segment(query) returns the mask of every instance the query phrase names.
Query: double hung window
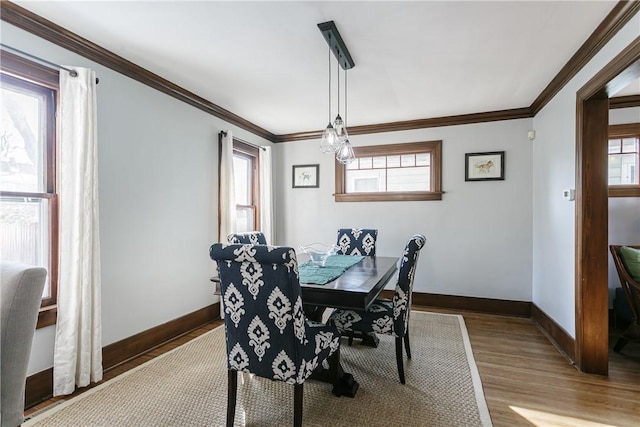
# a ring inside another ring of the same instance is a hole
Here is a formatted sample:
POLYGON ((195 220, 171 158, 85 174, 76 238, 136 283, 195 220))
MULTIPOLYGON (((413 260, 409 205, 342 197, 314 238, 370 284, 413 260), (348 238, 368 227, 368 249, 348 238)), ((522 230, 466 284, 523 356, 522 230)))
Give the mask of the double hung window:
POLYGON ((58 87, 58 72, 3 51, 0 60, 0 95, 2 100, 0 108, 0 236, 0 259, 7 260, 45 267, 48 271, 38 327, 55 323, 55 308, 57 293, 57 265, 58 229, 57 225, 58 209, 57 204, 55 158, 56 130, 55 117, 58 87))
POLYGON ((630 124, 626 125, 620 125, 610 126, 608 145, 608 170, 609 196, 614 197, 636 197, 640 196, 640 124, 630 124))
POLYGON ((242 232, 260 230, 260 201, 259 157, 259 148, 234 140, 233 160, 236 209, 236 224, 237 232, 242 232))

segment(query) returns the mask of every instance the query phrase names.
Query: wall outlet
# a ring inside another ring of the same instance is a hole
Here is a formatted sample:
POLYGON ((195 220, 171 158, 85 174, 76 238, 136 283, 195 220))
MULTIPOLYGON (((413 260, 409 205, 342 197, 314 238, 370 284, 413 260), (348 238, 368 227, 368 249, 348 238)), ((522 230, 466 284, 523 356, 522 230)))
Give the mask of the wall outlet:
POLYGON ((563 198, 568 201, 574 201, 575 199, 575 189, 568 189, 563 191, 563 198))

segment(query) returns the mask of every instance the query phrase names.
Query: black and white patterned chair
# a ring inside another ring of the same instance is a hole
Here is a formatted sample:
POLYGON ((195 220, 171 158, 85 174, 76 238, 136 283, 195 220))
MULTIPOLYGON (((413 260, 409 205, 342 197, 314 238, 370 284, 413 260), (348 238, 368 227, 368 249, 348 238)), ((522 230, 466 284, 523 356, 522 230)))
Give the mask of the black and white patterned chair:
POLYGON ((375 256, 376 242, 378 231, 377 229, 349 228, 343 228, 338 230, 337 238, 338 254, 345 255, 375 256))
POLYGON ((287 247, 275 247, 263 245, 228 245, 217 243, 210 247, 210 257, 217 262, 225 315, 224 319, 228 360, 228 387, 227 426, 233 426, 235 413, 238 370, 269 379, 294 384, 294 425, 301 426, 302 418, 303 383, 324 360, 331 358, 329 362, 336 390, 338 385, 338 374, 340 335, 337 328, 308 320, 303 310, 297 260, 294 249, 287 247))
POLYGON ((363 333, 373 332, 395 336, 397 365, 400 382, 405 384, 402 347, 404 342, 408 358, 411 359, 411 353, 409 339, 409 318, 411 306, 411 298, 415 272, 419 253, 426 241, 425 235, 415 235, 407 242, 402 258, 397 282, 394 293, 393 300, 383 299, 376 299, 367 311, 344 310, 336 309, 330 317, 329 324, 333 324, 342 332, 351 333, 355 331, 363 333))
POLYGON ((235 244, 250 244, 257 245, 255 244, 267 245, 266 237, 262 232, 256 231, 250 231, 252 232, 234 233, 227 236, 228 243, 235 244))

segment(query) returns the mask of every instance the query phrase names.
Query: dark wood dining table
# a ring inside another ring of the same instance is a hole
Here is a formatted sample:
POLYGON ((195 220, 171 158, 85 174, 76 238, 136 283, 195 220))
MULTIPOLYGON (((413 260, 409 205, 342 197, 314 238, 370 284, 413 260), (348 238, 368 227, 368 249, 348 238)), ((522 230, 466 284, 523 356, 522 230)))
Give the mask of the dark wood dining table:
POLYGON ((318 285, 301 282, 303 304, 307 306, 362 310, 366 310, 378 296, 397 269, 398 257, 381 257, 366 257, 348 269, 336 279, 324 285, 318 285))
MULTIPOLYGON (((335 280, 323 285, 300 283, 305 314, 312 320, 321 321, 326 308, 333 308, 363 310, 367 310, 393 276, 397 269, 398 257, 377 257, 365 257, 347 270, 335 280)), ((338 388, 334 387, 333 392, 336 396, 342 396, 355 397, 359 385, 350 373, 344 372, 342 365, 339 361, 338 374, 340 378, 340 384, 338 388)), ((330 371, 320 367, 310 378, 330 383, 334 380, 330 375, 330 371)), ((370 340, 378 339, 374 335, 370 340)), ((378 343, 374 342, 373 347, 378 343)))

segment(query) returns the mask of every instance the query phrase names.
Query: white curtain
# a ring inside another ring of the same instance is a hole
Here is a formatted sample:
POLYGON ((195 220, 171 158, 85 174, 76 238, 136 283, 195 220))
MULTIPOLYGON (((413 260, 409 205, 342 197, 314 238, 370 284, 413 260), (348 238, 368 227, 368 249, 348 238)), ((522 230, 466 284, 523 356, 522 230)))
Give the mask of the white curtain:
POLYGON ((96 112, 96 73, 88 69, 69 67, 77 71, 78 77, 71 77, 68 72, 60 71, 60 94, 58 154, 59 224, 59 280, 56 333, 54 355, 54 396, 73 393, 75 386, 82 387, 102 379, 102 360, 100 262, 98 187, 98 158, 96 112))
POLYGON ((272 163, 272 158, 271 147, 264 147, 259 150, 260 156, 259 160, 260 166, 260 209, 261 207, 260 229, 265 235, 267 242, 271 245, 275 245, 274 238, 275 234, 273 212, 273 200, 272 163))
POLYGON ((219 241, 225 243, 228 235, 236 231, 236 214, 235 185, 233 165, 233 137, 230 130, 223 134, 221 141, 220 178, 220 218, 219 241))

